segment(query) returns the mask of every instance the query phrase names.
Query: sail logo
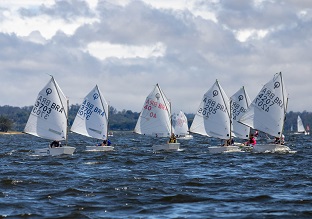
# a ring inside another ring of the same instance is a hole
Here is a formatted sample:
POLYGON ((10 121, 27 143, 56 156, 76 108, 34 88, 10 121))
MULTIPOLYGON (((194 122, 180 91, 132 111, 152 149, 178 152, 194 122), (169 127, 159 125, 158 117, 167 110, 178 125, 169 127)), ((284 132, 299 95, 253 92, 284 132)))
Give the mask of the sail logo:
POLYGON ((244 99, 243 95, 239 95, 238 98, 239 102, 240 101, 244 99))
POLYGON ((216 90, 215 89, 212 93, 213 95, 213 97, 218 96, 219 92, 216 90))
POLYGON ((274 89, 281 87, 280 86, 280 82, 275 82, 274 85, 274 89))
POLYGON ((94 93, 93 96, 94 101, 95 100, 99 98, 99 94, 98 93, 94 93))
POLYGON ((51 88, 47 88, 46 90, 46 94, 47 96, 51 94, 52 93, 52 89, 51 88))

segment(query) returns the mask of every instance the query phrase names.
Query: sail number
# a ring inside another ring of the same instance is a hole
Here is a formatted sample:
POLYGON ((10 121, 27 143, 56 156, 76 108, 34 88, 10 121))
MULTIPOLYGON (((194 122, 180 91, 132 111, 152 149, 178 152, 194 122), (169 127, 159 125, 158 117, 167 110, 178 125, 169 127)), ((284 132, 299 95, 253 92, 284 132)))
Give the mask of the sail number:
MULTIPOLYGON (((154 112, 150 112, 149 115, 151 118, 157 118, 157 114, 154 112)), ((144 109, 149 111, 152 110, 152 106, 146 105, 145 104, 144 109)))
POLYGON ((240 106, 240 104, 234 101, 232 101, 231 110, 232 108, 232 116, 233 120, 237 120, 237 117, 242 113, 246 112, 246 109, 242 106, 240 106))
POLYGON ((210 115, 215 114, 216 114, 218 110, 224 112, 226 112, 226 110, 225 106, 219 103, 215 103, 217 102, 211 99, 208 99, 206 96, 203 100, 203 107, 200 107, 198 110, 198 114, 199 114, 205 117, 209 118, 210 115))
POLYGON ((47 119, 52 111, 53 110, 57 111, 55 112, 63 113, 64 109, 64 108, 48 99, 44 97, 40 96, 39 96, 35 103, 35 104, 32 110, 32 113, 45 119, 47 119))
POLYGON ((280 107, 281 109, 283 106, 283 100, 276 96, 275 95, 271 90, 265 87, 260 91, 260 92, 256 98, 254 104, 264 111, 269 112, 271 106, 276 105, 280 107))
POLYGON ((158 102, 151 99, 147 99, 143 108, 145 109, 143 110, 151 111, 150 113, 149 111, 149 116, 152 118, 157 118, 157 116, 156 112, 152 112, 151 110, 155 108, 156 106, 159 109, 168 111, 167 110, 167 106, 161 103, 158 103, 158 102))
POLYGON ((94 104, 91 103, 85 99, 81 106, 80 107, 77 114, 82 117, 86 119, 87 120, 89 120, 93 112, 96 113, 101 116, 104 117, 105 113, 103 110, 97 107, 94 107, 94 104))

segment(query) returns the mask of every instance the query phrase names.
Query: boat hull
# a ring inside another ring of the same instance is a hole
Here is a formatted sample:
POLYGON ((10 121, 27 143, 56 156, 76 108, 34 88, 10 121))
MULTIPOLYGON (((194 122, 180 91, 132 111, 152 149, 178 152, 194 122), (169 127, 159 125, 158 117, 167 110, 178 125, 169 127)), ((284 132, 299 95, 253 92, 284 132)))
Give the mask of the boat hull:
POLYGON ((66 155, 72 155, 74 152, 76 148, 74 147, 67 146, 63 146, 63 147, 50 148, 38 149, 35 150, 35 154, 41 156, 56 156, 65 154, 66 155))
POLYGON ((165 143, 167 144, 157 145, 153 145, 152 147, 153 151, 176 151, 180 150, 180 143, 165 143))
POLYGON ((259 153, 290 153, 292 152, 288 146, 277 144, 258 144, 253 146, 252 152, 259 153))
POLYGON ((237 152, 244 152, 238 147, 240 146, 210 146, 212 147, 208 147, 209 154, 210 153, 214 154, 221 153, 237 152))
POLYGON ((187 135, 183 136, 177 137, 178 140, 189 140, 193 139, 193 136, 191 135, 187 135))
POLYGON ((86 146, 86 150, 89 151, 113 151, 114 149, 114 147, 112 146, 86 146))

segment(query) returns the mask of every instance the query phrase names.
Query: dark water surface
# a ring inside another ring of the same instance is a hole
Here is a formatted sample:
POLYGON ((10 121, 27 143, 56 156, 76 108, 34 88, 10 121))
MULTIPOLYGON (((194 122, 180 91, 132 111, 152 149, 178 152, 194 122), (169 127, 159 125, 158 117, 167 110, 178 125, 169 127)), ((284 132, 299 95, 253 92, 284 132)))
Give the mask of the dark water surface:
POLYGON ((45 157, 34 156, 32 150, 45 147, 49 143, 45 140, 27 135, 0 135, 1 150, 0 154, 1 162, 0 187, 0 217, 13 218, 312 218, 312 136, 294 136, 286 138, 291 149, 299 151, 295 154, 267 154, 233 153, 214 155, 208 153, 207 144, 215 143, 210 139, 196 135, 194 139, 189 141, 181 141, 181 147, 186 151, 166 153, 153 153, 151 149, 152 143, 163 142, 166 139, 154 139, 129 132, 115 132, 111 138, 116 150, 112 152, 86 152, 84 146, 97 143, 93 140, 74 134, 69 135, 69 145, 77 148, 73 156, 45 157))

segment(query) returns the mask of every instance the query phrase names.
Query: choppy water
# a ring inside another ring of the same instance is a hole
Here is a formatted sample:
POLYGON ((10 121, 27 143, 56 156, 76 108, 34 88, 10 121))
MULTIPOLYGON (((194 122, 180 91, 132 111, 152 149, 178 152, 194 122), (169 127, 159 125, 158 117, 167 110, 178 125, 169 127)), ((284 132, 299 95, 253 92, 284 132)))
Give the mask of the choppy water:
MULTIPOLYGON (((295 154, 267 154, 233 153, 214 155, 207 153, 207 143, 212 143, 210 139, 198 135, 191 141, 180 141, 184 152, 158 153, 152 153, 151 149, 152 143, 157 143, 150 138, 127 132, 116 132, 111 139, 117 149, 113 152, 86 152, 84 145, 96 143, 92 140, 75 134, 70 135, 69 145, 77 147, 74 156, 43 157, 33 156, 33 149, 43 148, 49 143, 45 140, 27 135, 0 135, 1 148, 0 157, 1 161, 0 188, 0 217, 15 218, 296 218, 312 218, 312 178, 311 174, 312 156, 312 136, 296 136, 287 139, 291 149, 299 151, 295 154)), ((155 141, 161 142, 166 139, 159 139, 155 141)))

